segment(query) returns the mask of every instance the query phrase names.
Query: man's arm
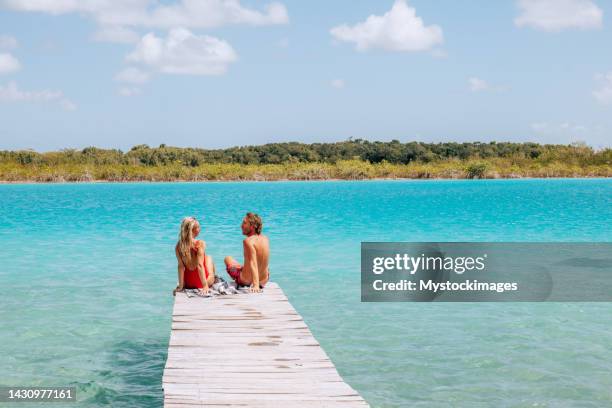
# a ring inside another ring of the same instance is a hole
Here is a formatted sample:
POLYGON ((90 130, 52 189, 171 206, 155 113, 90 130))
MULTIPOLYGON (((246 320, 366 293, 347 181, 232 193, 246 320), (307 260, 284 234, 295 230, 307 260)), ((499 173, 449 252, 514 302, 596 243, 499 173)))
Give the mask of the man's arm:
POLYGON ((257 260, 255 247, 253 243, 245 239, 243 244, 244 250, 245 266, 249 266, 248 267, 251 273, 252 283, 250 290, 252 292, 260 292, 261 290, 259 284, 259 276, 257 260))
POLYGON ((178 251, 178 247, 176 247, 175 250, 175 254, 177 259, 178 265, 177 271, 178 273, 178 283, 177 287, 173 290, 173 296, 178 292, 182 291, 184 287, 184 274, 185 268, 181 259, 178 251))

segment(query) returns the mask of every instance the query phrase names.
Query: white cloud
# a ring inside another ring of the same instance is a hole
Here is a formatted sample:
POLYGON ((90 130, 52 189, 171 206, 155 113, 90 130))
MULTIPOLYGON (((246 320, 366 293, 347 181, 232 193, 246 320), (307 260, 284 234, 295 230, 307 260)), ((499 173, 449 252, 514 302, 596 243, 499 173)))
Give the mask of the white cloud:
POLYGON ((539 30, 551 32, 557 32, 566 29, 593 29, 602 27, 603 17, 603 11, 591 0, 518 0, 518 7, 521 13, 514 21, 518 27, 528 26, 539 30))
MULTIPOLYGON (((192 28, 207 28, 216 27, 228 24, 243 24, 258 25, 285 24, 289 22, 287 10, 283 4, 277 3, 271 3, 265 6, 263 12, 243 7, 238 0, 183 0, 178 3, 165 6, 158 6, 149 13, 140 24, 144 26, 166 28, 180 26, 192 28)), ((132 24, 132 20, 126 19, 125 24, 132 24)))
POLYGON ((140 70, 140 69, 132 67, 128 67, 120 72, 115 76, 115 80, 119 82, 123 82, 137 84, 142 84, 148 82, 151 76, 146 72, 140 70))
POLYGON ((15 72, 21 69, 21 65, 19 62, 14 56, 9 53, 0 53, 0 74, 7 74, 15 72))
POLYGON ((153 33, 146 34, 137 45, 135 50, 126 57, 127 61, 146 65, 162 73, 175 74, 214 75, 225 74, 229 64, 237 60, 237 56, 231 45, 224 41, 207 35, 195 35, 188 30, 182 28, 170 30, 167 38, 159 38, 153 33))
POLYGON ((443 49, 434 49, 431 51, 431 55, 436 58, 446 58, 448 57, 448 53, 443 49))
POLYGON ((599 102, 606 105, 612 103, 612 71, 606 74, 602 75, 597 75, 595 78, 601 82, 601 87, 598 89, 592 92, 593 97, 599 102))
POLYGON ((92 11, 93 8, 100 8, 104 2, 98 2, 98 6, 94 5, 95 1, 90 1, 86 0, 82 1, 76 0, 4 0, 1 4, 6 8, 21 11, 31 11, 44 12, 57 15, 77 11, 81 12, 92 11))
POLYGON ((490 86, 488 82, 479 78, 473 77, 468 80, 471 92, 478 92, 488 90, 490 89, 490 86))
POLYGON ((101 41, 122 42, 131 42, 136 40, 131 28, 170 28, 175 27, 200 28, 211 28, 231 24, 247 24, 255 26, 277 24, 287 24, 289 19, 286 7, 280 3, 274 2, 264 6, 263 11, 242 6, 239 0, 183 0, 162 3, 154 0, 0 0, 0 6, 16 11, 48 13, 54 15, 77 13, 94 19, 100 27, 94 38, 101 41))
POLYGON ((18 44, 17 40, 13 37, 9 35, 0 35, 0 49, 13 49, 17 48, 18 44))
POLYGON ((416 10, 408 5, 405 0, 396 0, 390 11, 381 16, 371 15, 364 21, 353 26, 343 25, 335 27, 330 30, 333 37, 340 41, 355 43, 356 49, 362 51, 377 48, 389 51, 412 52, 429 50, 439 44, 443 43, 443 33, 441 28, 436 25, 425 26, 423 20, 416 15, 416 10))
POLYGON ((506 91, 508 87, 504 86, 494 85, 483 79, 476 77, 472 77, 468 79, 469 89, 473 92, 481 92, 490 91, 499 92, 506 91))
POLYGON ((94 33, 93 38, 96 41, 102 42, 121 43, 125 44, 136 43, 140 38, 139 34, 135 31, 131 29, 125 27, 117 26, 100 26, 98 30, 94 33))
POLYGON ((333 79, 330 84, 333 88, 340 89, 344 88, 346 84, 344 80, 342 79, 333 79))
POLYGON ((290 44, 290 42, 288 38, 283 38, 279 40, 277 44, 279 48, 288 48, 290 44))
POLYGON ((610 146, 609 132, 605 126, 593 123, 588 125, 575 123, 570 121, 552 122, 543 121, 530 124, 530 128, 532 132, 531 141, 537 141, 541 143, 566 144, 582 141, 587 141, 594 146, 598 146, 602 148, 610 146))
POLYGON ((119 95, 127 97, 138 95, 141 93, 141 89, 137 87, 121 87, 118 91, 119 95))
POLYGON ((582 136, 589 130, 587 126, 575 124, 570 122, 556 123, 542 122, 539 122, 531 124, 531 129, 537 134, 545 136, 557 136, 566 138, 572 136, 582 136))
POLYGON ((56 102, 62 109, 69 110, 75 110, 76 106, 73 102, 66 98, 61 91, 41 90, 43 91, 26 91, 20 90, 15 82, 11 81, 6 85, 0 85, 0 101, 9 102, 56 102))
POLYGON ((77 109, 77 105, 68 99, 64 98, 60 100, 59 103, 62 108, 63 109, 69 111, 73 111, 77 109))

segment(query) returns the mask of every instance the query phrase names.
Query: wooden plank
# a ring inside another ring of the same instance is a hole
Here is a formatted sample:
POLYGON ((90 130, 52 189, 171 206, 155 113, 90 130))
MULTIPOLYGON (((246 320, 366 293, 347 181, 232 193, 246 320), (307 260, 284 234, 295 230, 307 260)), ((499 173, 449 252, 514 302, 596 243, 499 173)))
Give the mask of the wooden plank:
POLYGON ((342 380, 335 367, 277 284, 269 283, 262 294, 243 293, 210 298, 188 297, 183 293, 177 294, 174 305, 168 355, 162 381, 164 392, 164 407, 169 408, 212 407, 253 407, 270 408, 279 406, 312 408, 333 407, 369 407, 358 393, 342 380))

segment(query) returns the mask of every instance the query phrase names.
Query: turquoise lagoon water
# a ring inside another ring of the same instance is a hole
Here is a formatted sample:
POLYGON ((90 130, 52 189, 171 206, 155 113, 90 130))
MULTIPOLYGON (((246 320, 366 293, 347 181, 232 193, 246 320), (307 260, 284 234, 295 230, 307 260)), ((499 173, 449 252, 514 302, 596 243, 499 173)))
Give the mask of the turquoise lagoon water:
POLYGON ((340 374, 375 407, 490 407, 612 406, 612 304, 600 303, 433 304, 429 303, 360 304, 359 241, 612 241, 612 180, 587 180, 421 181, 151 184, 0 185, 0 385, 77 385, 79 406, 153 407, 162 405, 161 379, 170 329, 171 291, 177 281, 173 248, 181 217, 192 214, 204 221, 203 236, 220 270, 224 254, 240 255, 239 221, 246 210, 261 212, 273 247, 271 272, 338 367, 340 374))

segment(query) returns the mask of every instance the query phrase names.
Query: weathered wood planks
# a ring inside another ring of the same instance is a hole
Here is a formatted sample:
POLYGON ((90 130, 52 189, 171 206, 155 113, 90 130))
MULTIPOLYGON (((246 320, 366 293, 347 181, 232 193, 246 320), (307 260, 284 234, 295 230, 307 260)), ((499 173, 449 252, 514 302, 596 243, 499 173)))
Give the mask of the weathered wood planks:
POLYGON ((165 408, 211 407, 260 407, 264 408, 281 407, 369 407, 359 394, 343 381, 333 364, 279 287, 274 283, 269 283, 262 294, 244 294, 221 296, 210 299, 195 297, 189 298, 183 293, 177 294, 174 306, 168 356, 163 376, 164 404, 165 408))

